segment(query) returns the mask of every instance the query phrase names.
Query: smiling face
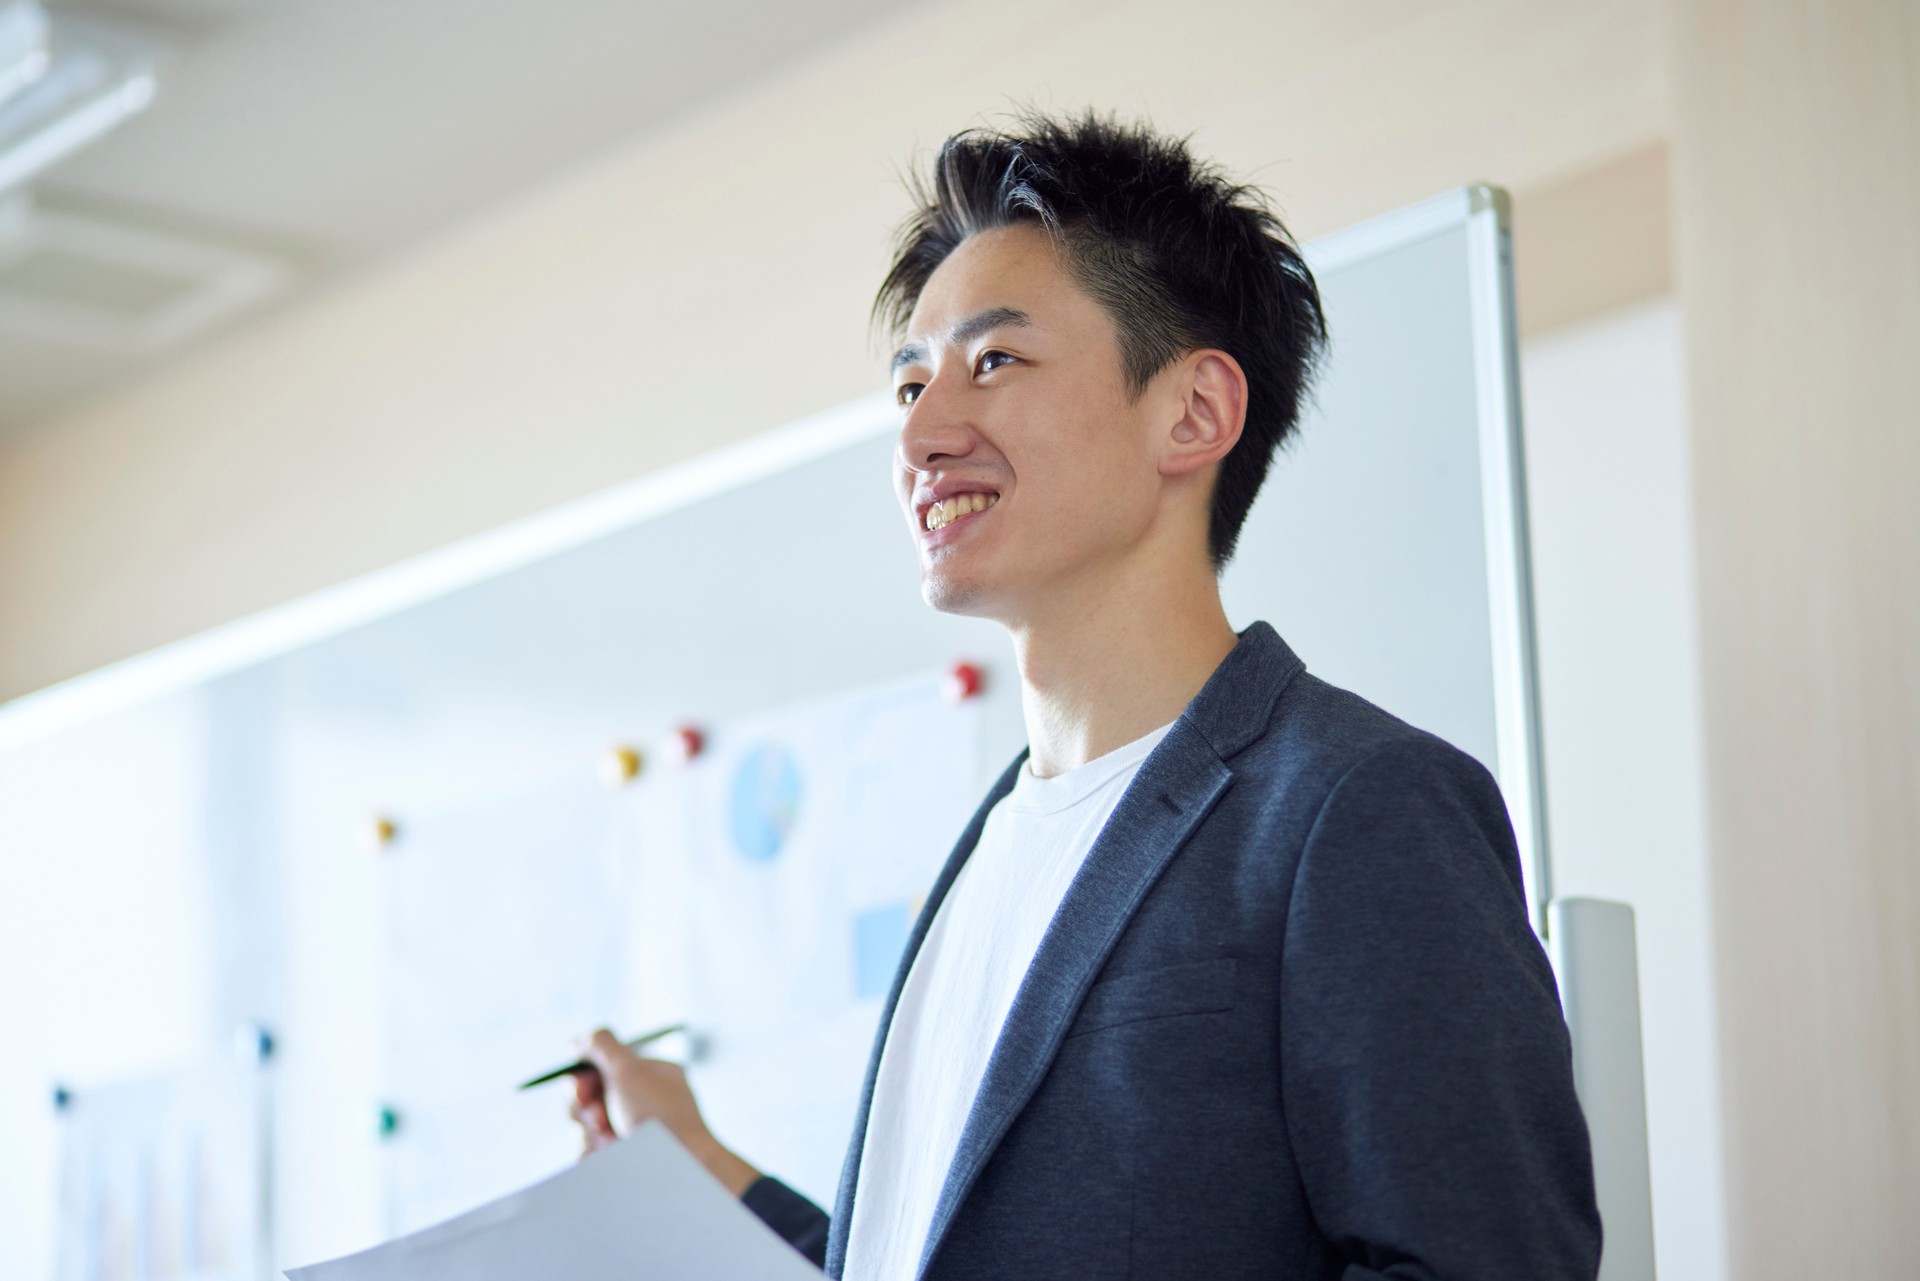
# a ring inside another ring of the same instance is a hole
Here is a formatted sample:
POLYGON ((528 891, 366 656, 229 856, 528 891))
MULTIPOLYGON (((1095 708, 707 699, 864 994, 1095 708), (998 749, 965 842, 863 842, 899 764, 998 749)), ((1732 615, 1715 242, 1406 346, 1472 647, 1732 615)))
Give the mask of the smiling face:
POLYGON ((908 321, 906 342, 895 361, 894 387, 904 415, 895 460, 896 490, 918 546, 924 597, 936 609, 988 617, 1016 627, 1040 610, 1064 606, 1121 570, 1149 535, 1162 506, 1161 445, 1172 409, 1165 395, 1129 395, 1114 320, 1074 280, 1051 239, 1035 226, 1019 225, 979 233, 962 242, 932 274, 908 321))

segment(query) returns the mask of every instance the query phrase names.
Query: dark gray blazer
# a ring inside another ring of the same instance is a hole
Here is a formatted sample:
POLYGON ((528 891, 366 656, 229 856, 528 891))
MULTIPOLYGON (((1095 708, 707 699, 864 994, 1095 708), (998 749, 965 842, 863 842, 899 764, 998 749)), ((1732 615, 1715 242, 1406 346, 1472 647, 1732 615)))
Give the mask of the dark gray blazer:
MULTIPOLYGON (((938 1203, 919 1272, 923 1278, 1138 1278, 1543 1281, 1595 1277, 1601 1247, 1587 1133, 1573 1090, 1569 1044, 1550 967, 1528 923, 1516 847, 1495 780, 1467 754, 1314 677, 1268 625, 1254 624, 1144 763, 1088 855, 1041 943, 995 1045, 938 1203)), ((889 1194, 859 1184, 866 1120, 881 1048, 909 966, 993 805, 1012 788, 1024 752, 985 798, 927 899, 886 1002, 832 1218, 773 1178, 749 1188, 744 1203, 833 1276, 841 1275, 854 1196, 889 1194)))

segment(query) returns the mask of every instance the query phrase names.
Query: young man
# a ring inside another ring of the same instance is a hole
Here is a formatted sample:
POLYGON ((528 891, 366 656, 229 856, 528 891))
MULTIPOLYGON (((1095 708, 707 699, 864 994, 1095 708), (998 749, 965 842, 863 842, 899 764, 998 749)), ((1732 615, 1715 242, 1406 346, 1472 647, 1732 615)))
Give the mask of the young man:
POLYGON ((929 896, 884 1013, 833 1218, 727 1150, 708 1132, 677 1068, 636 1057, 599 1032, 575 1112, 594 1144, 658 1118, 757 1214, 833 1275, 851 1278, 1445 1278, 1480 1281, 1592 1278, 1601 1248, 1588 1147, 1553 977, 1528 923, 1515 844, 1497 787, 1482 766, 1449 745, 1314 677, 1265 623, 1233 633, 1216 582, 1275 450, 1289 434, 1324 335, 1316 288, 1300 256, 1256 195, 1192 160, 1183 144, 1097 119, 1027 119, 1013 133, 967 132, 946 143, 875 308, 904 341, 892 363, 902 416, 895 481, 933 607, 997 619, 1014 640, 1030 747, 991 790, 929 896))

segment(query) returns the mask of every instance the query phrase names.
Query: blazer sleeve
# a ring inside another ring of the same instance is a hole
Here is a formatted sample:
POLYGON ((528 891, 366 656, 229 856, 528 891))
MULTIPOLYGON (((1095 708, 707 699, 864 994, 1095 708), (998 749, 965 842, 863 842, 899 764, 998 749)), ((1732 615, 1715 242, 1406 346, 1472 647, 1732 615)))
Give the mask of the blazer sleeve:
POLYGON ((1341 1280, 1589 1281, 1597 1275, 1601 1241, 1587 1128, 1573 1088, 1570 1044, 1551 968, 1530 926, 1514 837, 1495 782, 1477 762, 1436 738, 1423 734, 1377 748, 1352 767, 1329 793, 1304 847, 1288 912, 1280 985, 1281 1082, 1288 1132, 1314 1218, 1348 1263, 1341 1280))
POLYGON ((817 1267, 824 1269, 829 1226, 829 1215, 806 1197, 775 1178, 763 1176, 747 1188, 741 1199, 745 1206, 817 1267))

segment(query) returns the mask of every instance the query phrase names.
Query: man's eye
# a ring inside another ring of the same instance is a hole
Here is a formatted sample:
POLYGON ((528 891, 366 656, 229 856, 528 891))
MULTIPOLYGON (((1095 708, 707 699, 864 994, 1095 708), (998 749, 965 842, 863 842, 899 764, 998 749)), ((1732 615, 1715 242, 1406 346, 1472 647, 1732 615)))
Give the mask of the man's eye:
POLYGON ((976 366, 977 372, 982 373, 989 372, 1005 363, 1010 363, 1015 359, 1007 352, 996 350, 990 350, 983 353, 979 358, 976 366))
POLYGON ((918 398, 925 385, 916 383, 903 384, 896 388, 896 401, 902 407, 911 406, 918 398))

